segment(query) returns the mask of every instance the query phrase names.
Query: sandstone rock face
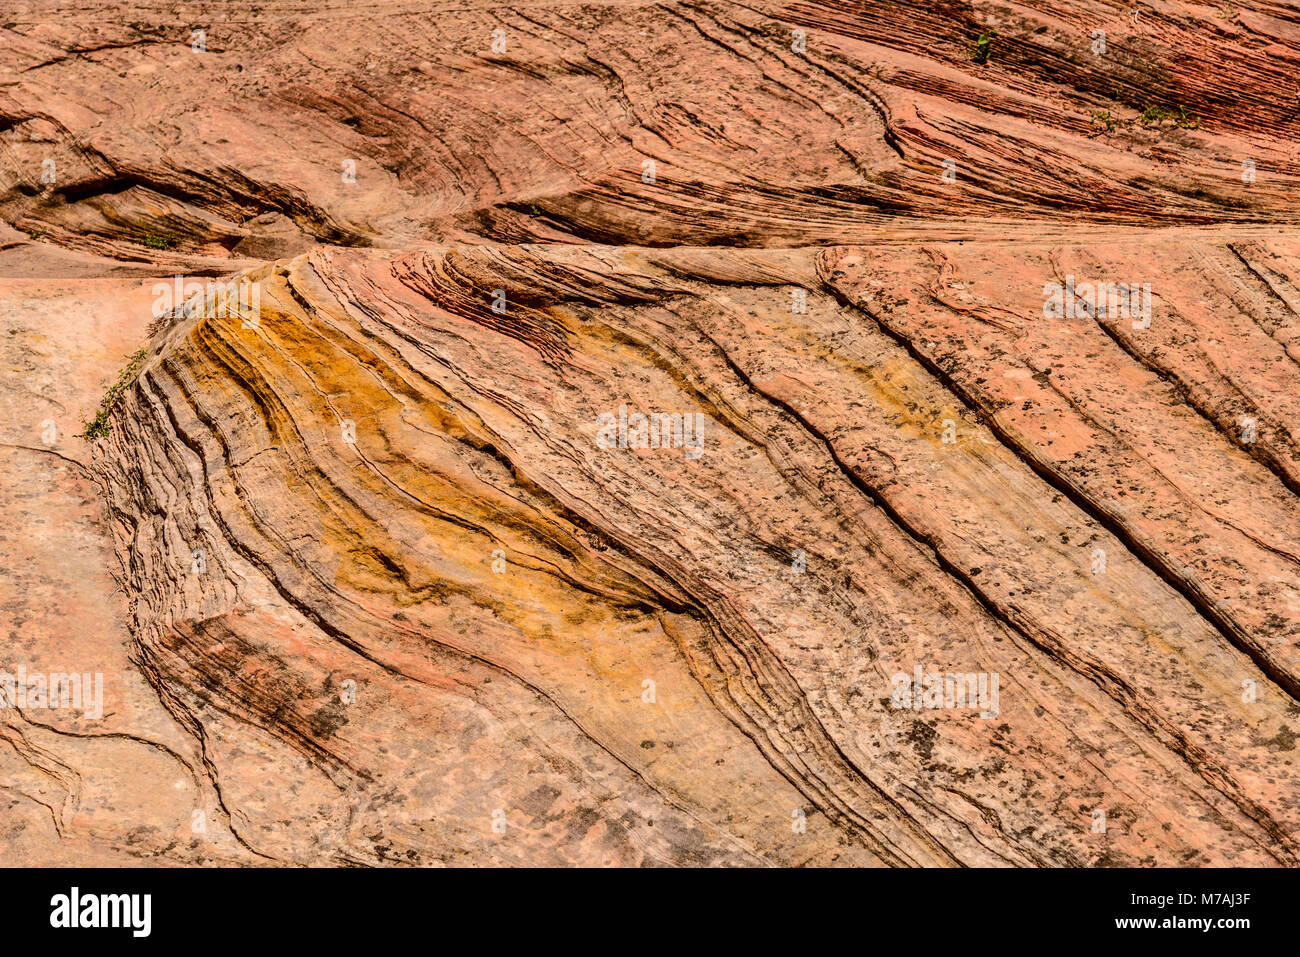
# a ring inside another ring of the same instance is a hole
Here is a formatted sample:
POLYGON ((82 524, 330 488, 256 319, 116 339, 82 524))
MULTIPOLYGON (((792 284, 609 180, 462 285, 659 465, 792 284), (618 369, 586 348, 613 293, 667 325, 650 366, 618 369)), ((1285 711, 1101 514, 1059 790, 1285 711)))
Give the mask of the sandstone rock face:
POLYGON ((370 4, 218 5, 199 23, 160 3, 130 16, 93 3, 76 19, 34 2, 0 26, 0 351, 5 379, 4 445, 6 668, 104 674, 102 715, 31 706, 0 708, 4 833, 25 863, 930 866, 1293 865, 1300 862, 1300 445, 1299 14, 1280 3, 1017 5, 812 3, 370 4), (185 284, 221 280, 249 295, 191 299, 185 284), (125 365, 95 439, 76 436, 125 365))

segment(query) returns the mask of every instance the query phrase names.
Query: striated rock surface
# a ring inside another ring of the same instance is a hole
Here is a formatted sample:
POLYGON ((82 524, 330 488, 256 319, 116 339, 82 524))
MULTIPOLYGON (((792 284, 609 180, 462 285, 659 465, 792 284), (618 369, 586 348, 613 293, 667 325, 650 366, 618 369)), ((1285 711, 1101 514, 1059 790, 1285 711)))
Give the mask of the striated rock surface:
POLYGON ((0 307, 8 401, 2 498, 20 519, 2 538, 8 667, 105 673, 104 715, 0 708, 0 824, 25 863, 1036 866, 1300 864, 1300 385, 1299 13, 1283 5, 984 3, 780 4, 273 4, 253 12, 219 4, 199 23, 160 3, 126 16, 96 3, 67 18, 36 2, 0 25, 0 307), (160 308, 175 275, 256 289, 252 299, 160 308), (75 437, 123 365, 122 390, 96 440, 75 437))

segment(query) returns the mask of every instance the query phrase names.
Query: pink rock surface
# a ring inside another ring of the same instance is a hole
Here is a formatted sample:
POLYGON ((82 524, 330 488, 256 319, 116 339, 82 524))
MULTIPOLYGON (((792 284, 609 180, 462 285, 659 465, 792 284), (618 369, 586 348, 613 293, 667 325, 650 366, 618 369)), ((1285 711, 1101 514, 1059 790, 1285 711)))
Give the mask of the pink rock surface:
POLYGON ((22 863, 1027 866, 1289 865, 1300 859, 1300 571, 1298 201, 1300 16, 1258 0, 1216 8, 1181 3, 980 5, 813 3, 371 4, 215 5, 195 23, 164 2, 135 10, 28 2, 0 23, 0 366, 4 379, 4 668, 104 675, 102 711, 0 708, 0 827, 22 863), (177 276, 256 287, 252 304, 160 305, 177 276), (916 674, 970 676, 972 701, 911 693, 916 674), (1074 303, 1100 284, 1103 308, 1074 303))

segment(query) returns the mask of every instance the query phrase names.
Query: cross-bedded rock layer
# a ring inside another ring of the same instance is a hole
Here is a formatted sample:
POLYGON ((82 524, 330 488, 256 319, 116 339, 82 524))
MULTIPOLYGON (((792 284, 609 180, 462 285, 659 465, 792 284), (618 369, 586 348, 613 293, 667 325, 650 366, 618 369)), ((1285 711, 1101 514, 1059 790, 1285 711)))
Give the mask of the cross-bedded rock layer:
MULTIPOLYGON (((1295 864, 1300 855, 1295 729, 1300 718, 1300 442, 1295 144, 1300 104, 1286 87, 1300 53, 1300 19, 1270 3, 1211 8, 1046 3, 1007 7, 893 3, 466 5, 431 15, 418 4, 306 5, 198 24, 92 18, 81 35, 39 16, 1 25, 11 80, 0 88, 0 210, 17 233, 0 250, 0 271, 230 275, 259 286, 257 314, 210 310, 156 322, 142 367, 94 452, 68 445, 98 479, 127 606, 131 661, 176 728, 162 733, 213 821, 212 850, 166 844, 188 821, 167 810, 158 839, 119 841, 154 857, 280 863, 1052 865, 1295 864), (923 707, 897 684, 918 671, 996 679, 996 698, 977 707, 923 707), (1121 310, 1049 309, 1050 289, 1145 288, 1121 310), (205 53, 191 50, 189 26, 205 27, 205 53), (985 63, 971 46, 995 30, 985 63), (62 173, 40 185, 46 155, 62 173)), ((10 745, 30 756, 28 715, 10 716, 10 745)), ((82 834, 66 799, 57 830, 65 845, 82 834)))

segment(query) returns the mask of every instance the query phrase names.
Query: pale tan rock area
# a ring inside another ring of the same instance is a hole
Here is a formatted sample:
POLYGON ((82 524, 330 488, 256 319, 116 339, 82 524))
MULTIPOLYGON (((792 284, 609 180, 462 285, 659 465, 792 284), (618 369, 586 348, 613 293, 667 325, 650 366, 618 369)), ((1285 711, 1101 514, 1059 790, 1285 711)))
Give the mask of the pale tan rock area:
POLYGON ((0 17, 0 672, 101 674, 103 707, 0 706, 0 831, 11 862, 29 865, 1294 866, 1300 854, 1300 12, 1284 3, 1082 2, 451 2, 98 3, 15 2, 0 17), (256 291, 247 301, 170 295, 176 278, 256 291))

